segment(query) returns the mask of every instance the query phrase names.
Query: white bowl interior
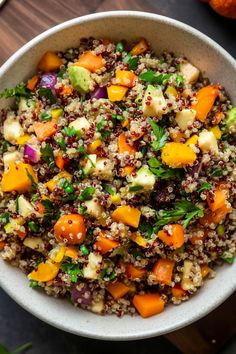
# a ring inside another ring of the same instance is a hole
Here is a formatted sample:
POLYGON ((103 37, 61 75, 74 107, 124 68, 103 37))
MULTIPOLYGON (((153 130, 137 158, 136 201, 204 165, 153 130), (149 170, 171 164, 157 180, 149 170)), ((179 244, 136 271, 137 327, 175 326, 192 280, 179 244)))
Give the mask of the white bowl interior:
MULTIPOLYGON (((21 49, 3 65, 0 71, 0 91, 6 87, 12 87, 21 81, 27 79, 34 73, 38 60, 46 50, 62 50, 78 45, 80 38, 92 36, 98 38, 125 39, 129 41, 142 37, 146 37, 157 54, 165 50, 169 50, 186 57, 210 77, 211 81, 223 84, 231 95, 231 99, 236 103, 236 83, 235 79, 236 65, 234 59, 213 41, 190 27, 181 23, 161 16, 138 12, 125 11, 127 12, 114 12, 91 15, 69 21, 54 28, 37 37, 21 49)), ((45 295, 28 287, 28 282, 24 274, 0 260, 0 284, 16 302, 41 319, 57 327, 76 334, 94 338, 120 340, 137 339, 164 334, 191 323, 211 311, 227 298, 236 289, 236 266, 226 266, 219 268, 215 279, 207 281, 203 288, 189 301, 178 306, 169 305, 164 312, 159 315, 147 319, 126 316, 119 318, 112 316, 100 316, 75 308, 66 301, 52 298, 45 295)), ((0 109, 9 105, 9 101, 1 100, 0 109)))

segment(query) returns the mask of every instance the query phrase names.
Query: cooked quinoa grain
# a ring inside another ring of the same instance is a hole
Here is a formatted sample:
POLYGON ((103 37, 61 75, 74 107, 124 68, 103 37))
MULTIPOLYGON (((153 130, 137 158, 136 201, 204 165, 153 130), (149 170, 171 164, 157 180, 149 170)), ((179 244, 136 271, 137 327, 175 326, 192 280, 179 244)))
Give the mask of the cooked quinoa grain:
POLYGON ((207 279, 215 276, 218 266, 225 262, 232 265, 235 256, 236 194, 235 168, 236 158, 235 132, 236 128, 236 111, 222 85, 210 82, 185 58, 177 57, 172 53, 155 54, 144 38, 134 44, 89 38, 82 39, 78 47, 59 53, 46 52, 40 60, 35 75, 26 83, 21 83, 13 89, 6 89, 0 97, 15 97, 15 106, 1 111, 0 212, 0 249, 2 258, 25 272, 29 279, 29 286, 36 289, 43 288, 47 295, 70 299, 74 305, 100 314, 133 315, 137 312, 144 317, 159 314, 168 303, 178 304, 187 300, 202 287, 207 279))

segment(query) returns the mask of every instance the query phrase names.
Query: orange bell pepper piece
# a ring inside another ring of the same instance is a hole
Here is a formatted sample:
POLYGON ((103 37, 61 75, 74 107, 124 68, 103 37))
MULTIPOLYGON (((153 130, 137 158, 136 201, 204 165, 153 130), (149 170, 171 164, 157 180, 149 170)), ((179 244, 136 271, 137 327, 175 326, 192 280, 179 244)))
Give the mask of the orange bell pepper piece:
POLYGON ((197 92, 196 97, 197 102, 192 105, 192 107, 196 112, 196 118, 202 122, 206 120, 208 114, 212 108, 216 99, 218 96, 220 92, 219 87, 218 85, 211 85, 204 87, 197 92))
POLYGON ((156 280, 161 283, 168 285, 171 285, 171 283, 175 262, 171 260, 165 259, 159 259, 155 264, 152 271, 155 276, 156 280))
POLYGON ((87 69, 91 72, 95 72, 100 69, 104 67, 105 63, 103 57, 100 55, 102 54, 96 55, 91 52, 92 51, 87 51, 80 56, 78 60, 74 65, 83 67, 87 69))
POLYGON ((125 295, 129 292, 130 288, 126 285, 122 283, 117 281, 118 282, 112 283, 111 283, 107 286, 107 290, 112 296, 115 300, 117 300, 125 295))
POLYGON ((40 263, 37 267, 37 269, 32 271, 28 276, 29 279, 42 282, 46 282, 52 280, 56 277, 58 273, 60 268, 60 264, 58 263, 52 263, 48 261, 44 263, 40 263))
POLYGON ((141 279, 146 275, 147 271, 145 269, 138 267, 137 267, 130 263, 126 265, 126 274, 128 278, 133 280, 137 279, 141 279))
POLYGON ((102 232, 99 235, 98 239, 94 244, 97 250, 104 254, 119 246, 119 242, 118 242, 114 240, 108 239, 107 236, 106 238, 102 232))
POLYGON ((113 102, 118 101, 119 101, 123 100, 128 89, 128 87, 126 87, 119 85, 111 85, 107 87, 107 91, 109 100, 113 102))
POLYGON ((116 84, 121 85, 127 87, 133 87, 135 84, 136 79, 137 81, 137 77, 133 72, 124 70, 117 70, 116 73, 116 84))
POLYGON ((33 91, 38 82, 39 78, 39 77, 38 75, 34 75, 31 79, 28 80, 27 84, 27 88, 32 91, 33 91))
POLYGON ((147 42, 143 37, 132 49, 130 53, 131 55, 136 56, 141 54, 148 50, 148 44, 147 42))
POLYGON ((60 68, 60 67, 63 63, 62 61, 54 52, 48 51, 43 55, 38 64, 38 69, 44 72, 47 72, 54 71, 60 68))
POLYGON ((125 205, 123 206, 119 207, 113 211, 112 215, 112 219, 118 222, 120 222, 133 227, 138 228, 140 220, 141 214, 141 212, 136 208, 125 205))
POLYGON ((164 310, 165 303, 164 301, 158 293, 146 293, 148 294, 143 294, 135 295, 133 299, 133 304, 136 309, 142 317, 146 318, 160 313, 164 310))
POLYGON ((23 193, 32 189, 32 182, 30 178, 30 175, 36 184, 38 182, 37 177, 31 165, 21 162, 19 163, 10 163, 8 170, 4 171, 2 179, 2 188, 3 192, 9 192, 16 191, 20 193, 23 193))
POLYGON ((57 125, 55 120, 50 120, 52 121, 44 122, 35 122, 33 125, 34 130, 38 140, 41 142, 54 135, 57 131, 57 125))
POLYGON ((60 169, 63 170, 65 166, 65 159, 63 159, 63 153, 61 152, 59 152, 55 159, 56 166, 60 169))
POLYGON ((178 248, 180 248, 184 243, 184 230, 182 225, 178 224, 171 224, 173 225, 169 225, 170 229, 170 234, 165 230, 163 230, 159 231, 157 237, 161 240, 167 245, 177 249, 178 248))
POLYGON ((128 144, 126 138, 125 133, 121 133, 118 138, 118 152, 121 153, 127 152, 128 153, 131 155, 134 155, 136 151, 135 147, 128 144))

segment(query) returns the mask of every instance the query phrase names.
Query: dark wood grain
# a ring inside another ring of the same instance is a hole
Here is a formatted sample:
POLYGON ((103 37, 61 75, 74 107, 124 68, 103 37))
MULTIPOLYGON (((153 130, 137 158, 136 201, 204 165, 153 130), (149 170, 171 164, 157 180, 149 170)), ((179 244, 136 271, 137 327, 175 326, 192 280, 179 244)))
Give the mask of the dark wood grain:
MULTIPOLYGON (((179 1, 175 0, 119 0, 115 1, 105 0, 89 0, 85 1, 79 0, 8 0, 4 6, 0 11, 0 65, 13 53, 25 43, 40 33, 54 25, 70 19, 76 17, 94 12, 126 9, 130 10, 147 11, 172 17, 185 22, 199 29, 214 38, 228 50, 232 55, 236 56, 235 36, 236 30, 236 21, 225 20, 216 14, 205 4, 200 3, 198 0, 183 0, 179 1)), ((236 295, 234 295, 216 310, 203 319, 185 328, 165 336, 173 343, 184 353, 189 354, 208 354, 217 353, 227 340, 236 333, 236 312, 235 307, 236 295)))

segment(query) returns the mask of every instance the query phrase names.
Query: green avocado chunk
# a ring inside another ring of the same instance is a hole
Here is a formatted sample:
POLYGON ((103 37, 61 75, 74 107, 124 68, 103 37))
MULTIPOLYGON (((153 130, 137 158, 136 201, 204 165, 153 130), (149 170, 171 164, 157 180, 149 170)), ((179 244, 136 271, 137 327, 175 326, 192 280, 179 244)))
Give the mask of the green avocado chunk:
POLYGON ((70 66, 68 70, 69 74, 69 78, 73 88, 81 93, 88 93, 90 90, 90 86, 92 81, 90 73, 88 69, 78 66, 70 66))
POLYGON ((234 107, 227 112, 226 127, 229 133, 234 134, 236 134, 236 107, 234 107))

